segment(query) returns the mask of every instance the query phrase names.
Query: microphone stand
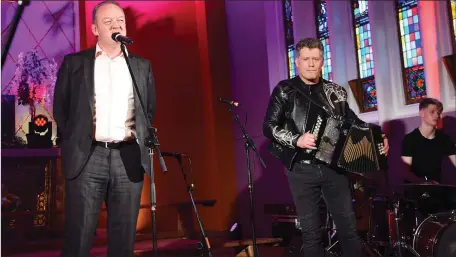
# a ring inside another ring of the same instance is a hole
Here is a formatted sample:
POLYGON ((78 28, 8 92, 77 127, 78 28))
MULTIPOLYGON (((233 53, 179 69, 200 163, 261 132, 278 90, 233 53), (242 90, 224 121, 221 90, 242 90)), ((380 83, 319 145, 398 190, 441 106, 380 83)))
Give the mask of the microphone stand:
POLYGON ((157 137, 156 132, 156 128, 152 127, 152 124, 148 116, 143 102, 134 76, 131 67, 130 62, 125 50, 125 45, 121 42, 121 48, 129 70, 132 79, 134 91, 138 99, 145 119, 147 123, 148 129, 148 135, 145 139, 144 145, 149 148, 150 162, 150 170, 149 174, 151 181, 151 193, 150 191, 151 199, 152 221, 152 232, 153 242, 154 256, 157 257, 158 255, 157 235, 156 228, 156 196, 154 175, 153 160, 153 148, 157 151, 161 168, 163 172, 166 172, 167 170, 163 157, 159 148, 160 144, 157 137))
MULTIPOLYGON (((182 157, 183 156, 179 155, 174 157, 178 158, 177 159, 181 168, 182 175, 188 191, 196 216, 202 235, 203 246, 206 246, 206 248, 208 252, 208 257, 212 257, 212 253, 210 243, 208 238, 205 232, 203 224, 200 217, 194 200, 193 193, 194 186, 193 184, 189 185, 187 180, 187 176, 184 171, 184 166, 182 161, 182 157)), ((191 163, 190 159, 189 160, 191 163)))
POLYGON ((23 12, 25 8, 26 5, 27 7, 30 3, 30 0, 24 0, 20 1, 16 1, 18 2, 18 7, 15 12, 12 23, 11 24, 10 32, 7 39, 3 50, 2 51, 1 63, 2 69, 6 60, 9 50, 10 47, 16 31, 17 29, 18 24, 21 18, 23 12))
POLYGON ((264 168, 267 168, 263 160, 259 154, 257 150, 253 141, 247 133, 246 130, 239 120, 239 116, 234 114, 232 107, 233 105, 229 103, 229 112, 231 112, 233 117, 236 121, 243 134, 243 138, 245 139, 245 151, 247 163, 248 180, 248 184, 250 203, 250 218, 252 233, 252 237, 254 252, 254 257, 259 257, 258 252, 256 240, 255 225, 254 213, 253 192, 253 187, 251 170, 250 163, 250 157, 249 150, 252 149, 255 153, 264 168))

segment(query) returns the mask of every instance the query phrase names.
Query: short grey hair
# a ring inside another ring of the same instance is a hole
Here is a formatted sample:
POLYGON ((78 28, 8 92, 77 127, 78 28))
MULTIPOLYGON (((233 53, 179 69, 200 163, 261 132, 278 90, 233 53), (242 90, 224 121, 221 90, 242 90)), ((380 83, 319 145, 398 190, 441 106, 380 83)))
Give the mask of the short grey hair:
POLYGON ((322 42, 317 38, 304 38, 297 43, 295 49, 297 58, 299 56, 300 52, 301 49, 306 48, 313 49, 318 48, 321 52, 322 56, 323 55, 324 49, 322 42))
POLYGON ((92 12, 92 24, 95 24, 96 20, 96 16, 99 8, 104 5, 108 4, 112 4, 117 6, 122 9, 120 5, 119 5, 117 1, 109 0, 107 0, 100 3, 95 6, 92 12))

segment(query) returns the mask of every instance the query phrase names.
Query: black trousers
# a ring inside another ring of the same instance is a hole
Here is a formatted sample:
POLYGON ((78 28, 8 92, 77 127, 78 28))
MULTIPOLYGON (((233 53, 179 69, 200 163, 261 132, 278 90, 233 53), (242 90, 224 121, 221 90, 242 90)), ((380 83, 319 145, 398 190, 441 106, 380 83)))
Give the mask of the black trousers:
POLYGON ((344 256, 349 257, 362 257, 362 248, 360 239, 357 233, 356 217, 352 205, 352 197, 349 182, 346 176, 335 171, 324 165, 310 164, 306 164, 301 162, 295 164, 292 169, 287 172, 290 187, 294 200, 298 217, 300 222, 302 233, 302 256, 309 257, 323 257, 324 253, 322 223, 320 219, 319 212, 318 203, 322 195, 322 193, 336 226, 339 239, 344 256))
POLYGON ((118 150, 95 146, 85 167, 77 178, 70 180, 66 180, 66 206, 65 233, 63 246, 62 257, 89 257, 102 203, 106 201, 107 211, 107 226, 108 242, 107 257, 129 257, 133 256, 137 222, 143 181, 133 183, 128 176, 118 150))

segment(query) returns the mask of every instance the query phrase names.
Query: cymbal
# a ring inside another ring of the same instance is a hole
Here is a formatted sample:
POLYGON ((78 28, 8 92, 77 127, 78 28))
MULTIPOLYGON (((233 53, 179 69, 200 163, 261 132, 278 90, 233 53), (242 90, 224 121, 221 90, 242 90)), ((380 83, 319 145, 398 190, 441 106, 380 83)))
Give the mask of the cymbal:
POLYGON ((347 176, 351 179, 368 180, 376 180, 380 177, 378 176, 383 176, 383 174, 377 173, 362 173, 356 172, 350 171, 352 172, 347 172, 347 176))
POLYGON ((398 186, 407 187, 441 187, 452 188, 456 189, 456 186, 454 185, 446 184, 442 184, 424 183, 410 183, 406 184, 402 184, 398 186))
POLYGON ((414 184, 401 184, 403 190, 404 198, 407 199, 417 201, 419 208, 426 213, 434 213, 447 211, 456 208, 456 186, 447 184, 418 183, 414 184))

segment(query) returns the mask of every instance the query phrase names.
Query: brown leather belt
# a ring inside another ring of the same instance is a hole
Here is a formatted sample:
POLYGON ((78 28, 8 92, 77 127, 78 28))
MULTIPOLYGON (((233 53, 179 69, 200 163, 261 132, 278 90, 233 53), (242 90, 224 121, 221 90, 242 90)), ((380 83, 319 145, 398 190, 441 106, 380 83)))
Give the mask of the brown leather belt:
POLYGON ((119 149, 136 144, 138 144, 137 143, 136 139, 129 139, 131 140, 127 140, 118 142, 107 142, 93 141, 91 145, 98 146, 105 148, 114 149, 119 149))

